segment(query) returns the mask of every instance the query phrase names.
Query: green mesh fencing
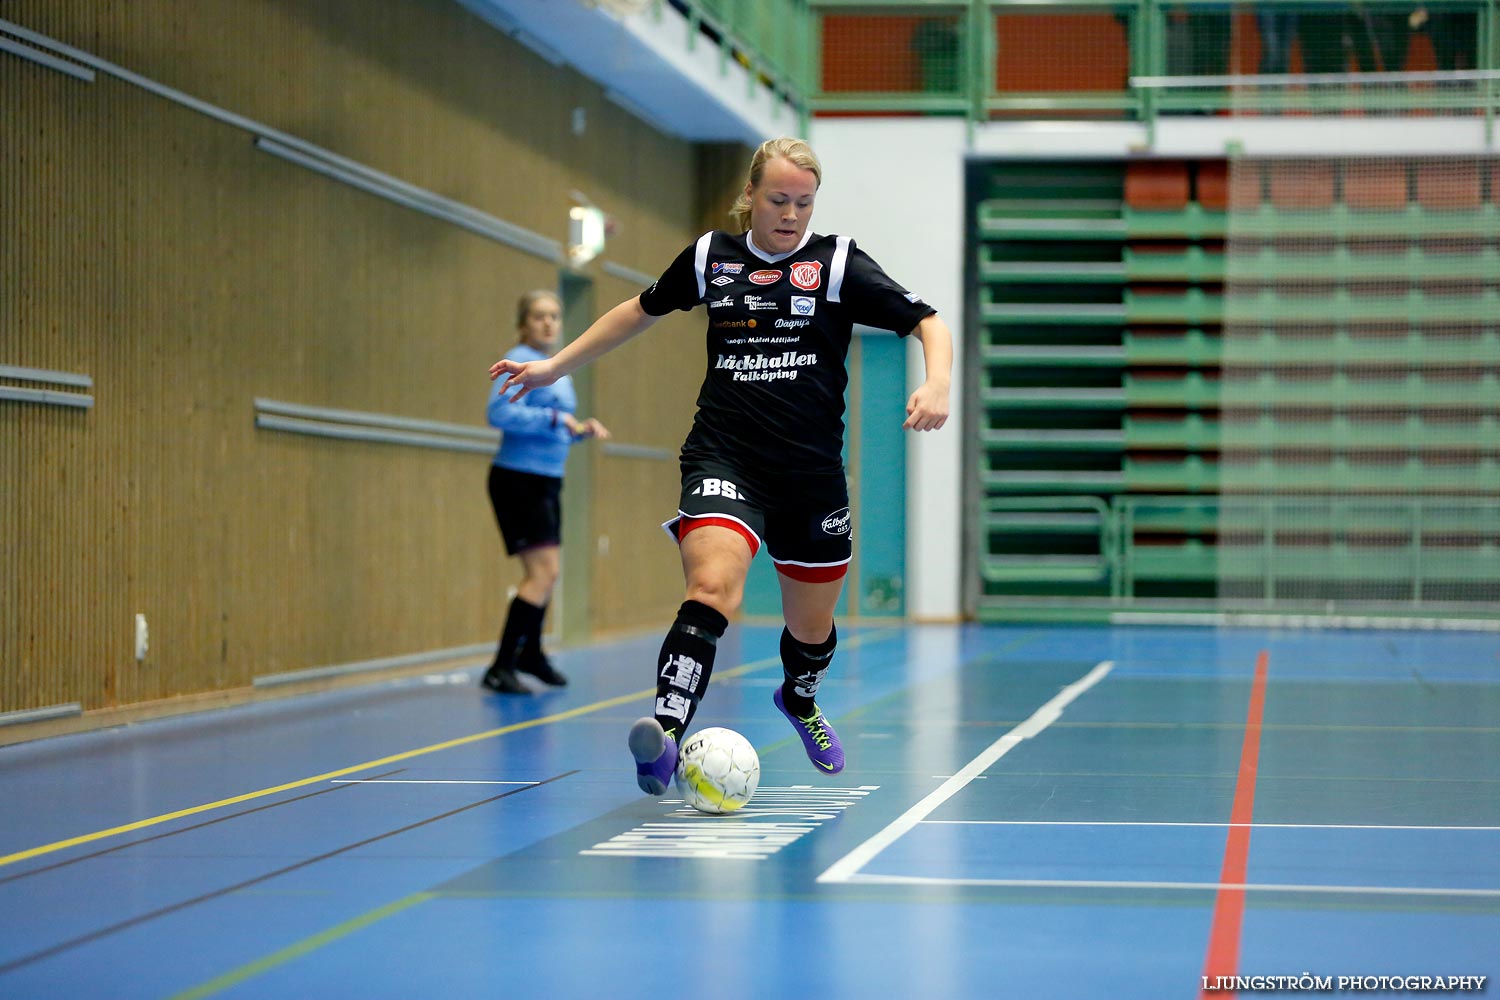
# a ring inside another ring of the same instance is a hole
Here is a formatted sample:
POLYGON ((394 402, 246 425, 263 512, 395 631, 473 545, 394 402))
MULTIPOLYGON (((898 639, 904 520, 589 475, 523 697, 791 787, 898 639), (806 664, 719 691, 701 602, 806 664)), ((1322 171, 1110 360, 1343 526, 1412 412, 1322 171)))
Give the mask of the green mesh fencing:
POLYGON ((1223 323, 1216 423, 1218 496, 1203 531, 1215 542, 1202 570, 1213 573, 1220 601, 1332 608, 1374 605, 1492 610, 1500 599, 1500 228, 1500 161, 1492 157, 1379 159, 1233 159, 1225 224, 1223 323))

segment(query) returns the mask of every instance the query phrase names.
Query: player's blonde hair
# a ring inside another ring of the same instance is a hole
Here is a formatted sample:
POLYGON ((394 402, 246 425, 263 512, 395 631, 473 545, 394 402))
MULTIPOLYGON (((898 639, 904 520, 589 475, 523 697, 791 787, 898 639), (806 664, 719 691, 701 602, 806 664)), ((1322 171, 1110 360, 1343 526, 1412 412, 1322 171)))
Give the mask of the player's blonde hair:
MULTIPOLYGON (((784 136, 763 142, 752 157, 746 182, 751 189, 759 185, 767 163, 774 159, 785 158, 798 168, 811 171, 820 186, 822 178, 821 164, 810 146, 805 140, 784 136)), ((747 194, 742 190, 728 213, 737 231, 748 231, 750 227, 751 203, 747 194)))
POLYGON ((557 292, 545 289, 536 289, 523 294, 517 302, 516 326, 518 330, 522 329, 533 306, 538 302, 544 299, 550 299, 556 302, 561 311, 561 300, 557 292))

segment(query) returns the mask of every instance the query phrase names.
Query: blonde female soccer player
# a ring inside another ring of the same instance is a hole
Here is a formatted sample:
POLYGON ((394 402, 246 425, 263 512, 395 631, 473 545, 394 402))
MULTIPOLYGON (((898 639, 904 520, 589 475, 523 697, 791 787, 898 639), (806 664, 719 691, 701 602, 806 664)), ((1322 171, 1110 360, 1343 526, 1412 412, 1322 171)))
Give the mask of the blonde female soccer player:
MULTIPOLYGON (((489 422, 502 431, 501 443, 489 472, 488 493, 508 555, 521 559, 522 579, 510 605, 493 660, 481 681, 486 688, 506 694, 530 694, 530 690, 516 674, 527 673, 552 686, 566 685, 566 678, 547 658, 541 648, 542 625, 560 567, 561 490, 567 451, 572 444, 591 438, 608 439, 609 431, 597 419, 576 419, 577 400, 571 379, 565 376, 512 405, 519 393, 498 385, 492 389, 488 405, 489 422)), ((518 343, 505 357, 523 365, 549 358, 556 349, 561 330, 561 302, 554 292, 539 290, 522 295, 517 306, 518 343)))
POLYGON ((627 737, 642 791, 660 796, 670 784, 680 742, 709 683, 717 643, 740 604, 750 561, 764 544, 778 571, 785 625, 780 642, 785 681, 773 694, 774 705, 795 727, 815 768, 832 775, 845 766, 839 738, 814 699, 832 661, 837 637, 833 617, 852 551, 848 493, 841 458, 847 353, 854 323, 914 336, 922 343, 927 379, 908 397, 905 429, 938 430, 948 417, 952 350, 949 330, 932 307, 894 281, 847 236, 813 234, 808 228, 823 172, 805 141, 783 137, 764 143, 754 154, 729 230, 707 232, 679 255, 648 290, 612 308, 575 341, 549 359, 504 359, 491 367, 491 378, 505 377, 504 390, 538 391, 645 330, 663 314, 707 306, 707 368, 692 429, 682 449, 680 509, 666 527, 680 546, 686 597, 666 635, 658 661, 654 714, 634 723, 627 737))

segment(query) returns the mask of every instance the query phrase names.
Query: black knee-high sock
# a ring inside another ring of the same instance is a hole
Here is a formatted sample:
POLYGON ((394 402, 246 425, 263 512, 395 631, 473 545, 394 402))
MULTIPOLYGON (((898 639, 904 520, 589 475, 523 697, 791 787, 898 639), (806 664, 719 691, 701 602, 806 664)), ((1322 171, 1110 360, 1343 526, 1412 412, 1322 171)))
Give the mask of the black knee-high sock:
POLYGON ((783 705, 796 716, 805 718, 811 715, 814 709, 815 696, 830 667, 837 642, 836 627, 831 626, 829 636, 821 643, 813 645, 801 643, 785 627, 782 633, 780 647, 785 679, 782 688, 783 705))
POLYGON ((528 612, 528 630, 517 651, 518 663, 536 663, 545 660, 542 648, 542 635, 545 617, 549 605, 532 605, 528 602, 523 602, 532 610, 528 612))
POLYGON ((528 645, 539 641, 541 622, 546 608, 540 608, 516 596, 510 604, 492 667, 500 669, 513 669, 519 658, 526 654, 528 645))
POLYGON ((685 734, 699 703, 708 686, 718 641, 727 629, 727 619, 714 608, 690 599, 682 604, 661 648, 658 660, 657 695, 654 714, 658 723, 679 742, 685 734))

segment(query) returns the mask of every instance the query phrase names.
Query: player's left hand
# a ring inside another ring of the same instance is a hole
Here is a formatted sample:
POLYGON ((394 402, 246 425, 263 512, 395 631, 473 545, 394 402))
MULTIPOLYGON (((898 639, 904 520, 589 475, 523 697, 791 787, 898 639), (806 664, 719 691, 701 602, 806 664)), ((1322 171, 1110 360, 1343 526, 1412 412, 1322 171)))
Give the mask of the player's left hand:
POLYGON ((596 439, 601 441, 610 439, 611 435, 607 428, 597 419, 592 417, 581 421, 571 419, 568 428, 575 440, 596 439))
POLYGON ((902 428, 919 431, 939 430, 945 424, 949 414, 949 391, 946 385, 928 381, 918 388, 909 398, 906 408, 908 416, 902 428))

